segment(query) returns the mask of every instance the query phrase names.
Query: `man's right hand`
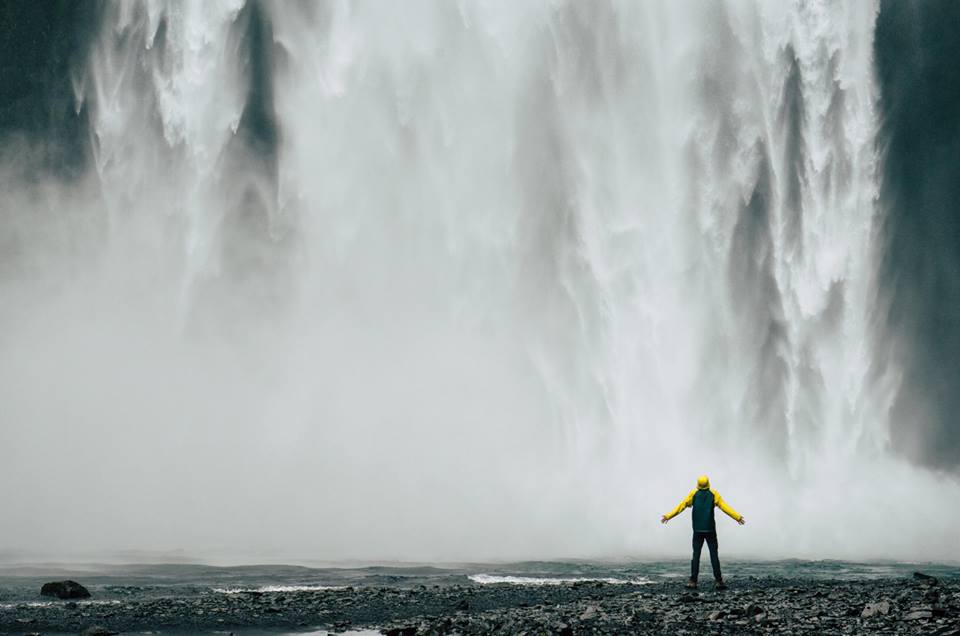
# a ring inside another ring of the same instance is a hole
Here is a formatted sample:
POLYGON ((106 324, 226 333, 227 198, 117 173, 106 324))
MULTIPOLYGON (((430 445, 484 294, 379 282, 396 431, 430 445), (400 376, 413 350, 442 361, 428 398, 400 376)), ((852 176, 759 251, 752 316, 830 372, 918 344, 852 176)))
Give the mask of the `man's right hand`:
POLYGON ((661 523, 664 524, 666 524, 669 520, 670 519, 666 516, 668 515, 663 515, 661 519, 661 523))
POLYGON ((741 516, 739 520, 738 521, 739 525, 743 525, 746 523, 745 518, 741 516))

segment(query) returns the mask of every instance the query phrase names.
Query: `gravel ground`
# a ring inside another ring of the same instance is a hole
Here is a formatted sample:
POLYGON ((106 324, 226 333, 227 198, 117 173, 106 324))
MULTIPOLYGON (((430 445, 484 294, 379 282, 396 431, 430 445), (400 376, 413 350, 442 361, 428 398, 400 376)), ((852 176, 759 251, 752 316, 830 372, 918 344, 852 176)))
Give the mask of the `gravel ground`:
POLYGON ((377 629, 390 636, 410 636, 416 634, 625 634, 648 633, 701 634, 746 633, 825 634, 875 633, 960 635, 960 579, 939 580, 918 577, 844 581, 749 577, 730 580, 727 591, 714 591, 710 582, 692 593, 679 582, 630 585, 583 582, 549 586, 479 585, 422 586, 412 589, 365 587, 294 592, 211 593, 198 596, 114 601, 60 601, 50 604, 21 603, 0 608, 0 632, 13 634, 100 633, 157 631, 189 633, 230 632, 377 629))

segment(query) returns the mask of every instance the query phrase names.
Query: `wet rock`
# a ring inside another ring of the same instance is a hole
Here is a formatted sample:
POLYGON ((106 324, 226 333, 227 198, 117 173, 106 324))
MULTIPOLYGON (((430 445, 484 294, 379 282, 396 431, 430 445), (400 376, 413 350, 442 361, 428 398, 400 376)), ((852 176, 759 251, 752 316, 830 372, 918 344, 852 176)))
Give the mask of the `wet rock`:
POLYGON ((598 608, 595 606, 588 606, 585 610, 580 616, 580 620, 588 620, 592 619, 596 617, 598 613, 598 608))
POLYGON ((756 604, 749 604, 745 610, 745 615, 749 617, 755 616, 760 614, 764 614, 765 612, 764 608, 756 604))
POLYGON ((470 609, 470 604, 466 599, 462 599, 458 604, 457 602, 456 609, 459 611, 466 611, 470 609))
POLYGON ((722 620, 729 614, 724 610, 716 610, 718 611, 713 611, 708 614, 708 620, 715 621, 722 620))
POLYGON ((42 587, 40 593, 43 596, 53 596, 62 599, 79 599, 88 598, 91 596, 88 590, 80 584, 71 580, 64 580, 45 583, 42 587))
POLYGON ((95 625, 87 628, 81 632, 81 636, 113 636, 119 633, 104 627, 95 625))
POLYGON ((903 620, 909 621, 914 620, 929 619, 933 617, 933 612, 929 610, 912 610, 903 617, 903 620))

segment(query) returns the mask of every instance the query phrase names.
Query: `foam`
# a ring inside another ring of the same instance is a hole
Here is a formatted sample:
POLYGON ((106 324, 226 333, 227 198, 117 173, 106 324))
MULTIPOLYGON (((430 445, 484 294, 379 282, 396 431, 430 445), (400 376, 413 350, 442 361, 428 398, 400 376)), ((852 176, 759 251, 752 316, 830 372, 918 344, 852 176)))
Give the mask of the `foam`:
POLYGON ((251 587, 214 588, 213 591, 217 593, 228 594, 256 593, 295 592, 318 591, 344 589, 344 586, 303 585, 266 585, 268 586, 251 587))
POLYGON ((548 585, 557 585, 586 582, 600 582, 615 585, 643 585, 653 583, 649 578, 641 577, 628 579, 608 577, 535 577, 504 575, 477 574, 467 577, 472 581, 483 585, 494 584, 507 584, 537 586, 548 585))

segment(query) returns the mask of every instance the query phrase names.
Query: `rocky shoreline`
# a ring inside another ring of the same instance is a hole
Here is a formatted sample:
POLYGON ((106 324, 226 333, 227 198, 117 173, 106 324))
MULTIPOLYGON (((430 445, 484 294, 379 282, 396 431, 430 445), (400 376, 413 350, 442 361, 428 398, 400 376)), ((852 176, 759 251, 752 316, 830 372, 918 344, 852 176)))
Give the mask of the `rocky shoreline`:
POLYGON ((714 591, 710 582, 694 592, 683 588, 682 581, 644 585, 617 585, 590 581, 547 586, 487 585, 456 585, 409 588, 365 587, 288 592, 211 593, 193 596, 130 600, 59 601, 46 604, 21 603, 0 607, 0 632, 13 634, 72 633, 113 633, 156 631, 240 633, 269 630, 286 631, 374 629, 390 636, 430 634, 611 634, 664 633, 691 634, 750 633, 819 634, 878 633, 960 635, 960 579, 939 580, 917 574, 913 577, 853 581, 747 577, 730 580, 727 591, 714 591))

